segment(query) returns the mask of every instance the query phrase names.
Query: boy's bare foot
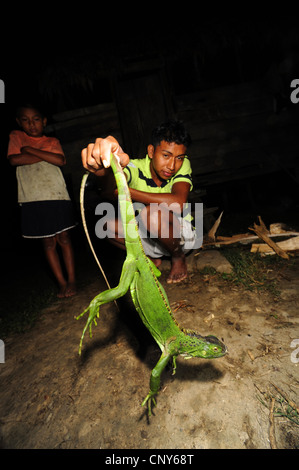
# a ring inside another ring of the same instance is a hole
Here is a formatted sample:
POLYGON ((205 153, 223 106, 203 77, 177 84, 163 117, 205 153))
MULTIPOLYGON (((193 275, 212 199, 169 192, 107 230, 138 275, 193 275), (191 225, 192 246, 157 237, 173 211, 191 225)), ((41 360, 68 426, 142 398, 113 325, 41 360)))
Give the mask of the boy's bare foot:
POLYGON ((187 268, 187 264, 184 256, 182 257, 172 257, 171 264, 172 262, 170 273, 167 279, 167 283, 178 283, 187 278, 188 276, 187 268))
POLYGON ((70 297, 76 295, 77 292, 76 285, 75 283, 71 283, 71 282, 67 284, 65 292, 65 297, 70 297))
POLYGON ((65 293, 67 286, 67 284, 62 284, 64 285, 60 285, 60 287, 59 291, 57 295, 58 298, 63 298, 65 297, 65 293))
POLYGON ((70 297, 76 295, 77 292, 76 285, 75 283, 67 283, 69 284, 62 285, 61 284, 60 289, 57 295, 58 298, 63 298, 70 297))

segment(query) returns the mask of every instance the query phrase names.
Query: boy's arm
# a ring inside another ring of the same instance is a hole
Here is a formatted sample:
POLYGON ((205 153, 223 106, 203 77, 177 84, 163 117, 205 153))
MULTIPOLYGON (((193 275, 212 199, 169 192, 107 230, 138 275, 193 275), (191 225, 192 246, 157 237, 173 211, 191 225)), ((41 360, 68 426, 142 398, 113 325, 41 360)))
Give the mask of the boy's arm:
POLYGON ((12 154, 7 156, 8 159, 10 164, 13 166, 30 165, 41 161, 41 159, 32 155, 28 154, 24 154, 20 153, 21 154, 12 154))
POLYGON ((57 166, 61 166, 65 165, 66 161, 65 157, 63 154, 51 152, 46 150, 43 150, 35 148, 28 146, 26 146, 21 148, 21 153, 24 154, 28 154, 38 158, 42 160, 57 166))
POLYGON ((130 188, 131 197, 133 201, 138 202, 145 204, 158 203, 156 204, 165 203, 168 205, 175 204, 177 205, 177 209, 173 205, 174 212, 179 213, 183 210, 184 204, 187 202, 191 185, 187 182, 178 182, 173 184, 172 191, 171 193, 153 193, 145 192, 130 188))
POLYGON ((18 166, 34 164, 43 160, 54 165, 59 166, 63 166, 65 163, 65 159, 64 155, 42 150, 27 146, 21 148, 21 153, 19 154, 8 155, 9 162, 13 166, 18 166))

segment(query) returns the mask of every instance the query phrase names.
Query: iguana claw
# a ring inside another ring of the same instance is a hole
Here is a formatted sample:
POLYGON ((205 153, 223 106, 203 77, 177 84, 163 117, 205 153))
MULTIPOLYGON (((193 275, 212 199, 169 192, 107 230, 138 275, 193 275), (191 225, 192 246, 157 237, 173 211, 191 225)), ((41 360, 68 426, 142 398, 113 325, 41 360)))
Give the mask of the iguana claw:
POLYGON ((156 401, 154 397, 157 394, 151 391, 150 391, 148 395, 146 397, 142 403, 142 407, 143 406, 147 403, 148 409, 148 414, 149 418, 151 415, 152 406, 151 408, 151 402, 153 402, 153 405, 156 406, 156 401))

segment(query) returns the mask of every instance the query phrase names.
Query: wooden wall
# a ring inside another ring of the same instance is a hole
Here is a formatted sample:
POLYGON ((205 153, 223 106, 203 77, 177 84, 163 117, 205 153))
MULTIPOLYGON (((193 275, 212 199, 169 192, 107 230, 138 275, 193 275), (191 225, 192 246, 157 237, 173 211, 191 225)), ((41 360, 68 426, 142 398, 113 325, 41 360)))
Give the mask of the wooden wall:
MULTIPOLYGON (((164 93, 169 93, 164 102, 173 102, 173 117, 183 120, 192 137, 193 143, 188 153, 192 161, 195 186, 203 189, 213 185, 276 171, 288 172, 290 177, 297 178, 299 162, 299 140, 298 136, 299 108, 292 104, 285 109, 281 109, 279 113, 275 112, 273 97, 260 83, 252 82, 182 95, 174 96, 164 86, 164 93)), ((128 119, 134 122, 136 112, 132 92, 129 96, 132 102, 129 107, 125 97, 116 103, 107 103, 62 113, 54 116, 54 121, 47 129, 61 140, 67 159, 67 164, 64 170, 67 180, 72 188, 74 200, 78 203, 81 178, 84 173, 81 162, 81 151, 89 142, 93 142, 95 138, 113 135, 125 145, 124 140, 130 141, 128 119), (124 123, 123 112, 126 112, 125 127, 124 123)), ((144 112, 144 129, 148 120, 146 102, 138 112, 138 127, 142 128, 142 117, 144 112)), ((160 112, 156 124, 160 123, 160 112)))
POLYGON ((63 170, 72 198, 75 203, 79 203, 80 184, 84 171, 81 160, 81 150, 90 143, 94 142, 97 137, 105 137, 108 135, 112 135, 117 139, 121 141, 121 132, 117 109, 115 103, 106 103, 94 106, 78 109, 57 114, 53 116, 53 123, 48 126, 46 130, 49 135, 55 135, 60 141, 67 159, 67 163, 63 170))
POLYGON ((294 169, 299 167, 299 141, 298 137, 299 109, 292 105, 276 114, 274 107, 274 97, 264 89, 260 83, 247 83, 239 85, 226 87, 203 92, 180 96, 176 98, 177 116, 184 121, 189 130, 192 137, 193 143, 189 151, 196 183, 202 187, 206 187, 219 183, 273 172, 278 170, 290 172, 294 175, 294 169))

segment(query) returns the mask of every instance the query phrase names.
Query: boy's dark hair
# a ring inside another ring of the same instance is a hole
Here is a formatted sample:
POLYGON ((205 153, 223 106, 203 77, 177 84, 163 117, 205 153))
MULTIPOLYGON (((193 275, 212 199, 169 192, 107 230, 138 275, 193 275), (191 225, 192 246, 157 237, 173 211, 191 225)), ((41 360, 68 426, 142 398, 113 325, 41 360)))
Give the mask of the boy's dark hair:
POLYGON ((45 114, 39 105, 37 105, 34 103, 28 102, 29 103, 24 102, 26 103, 23 103, 18 106, 17 107, 16 112, 16 116, 18 119, 21 115, 21 110, 24 109, 32 109, 38 111, 42 118, 46 117, 45 114))
POLYGON ((187 148, 191 143, 191 138, 184 126, 182 122, 177 120, 169 120, 155 128, 152 132, 151 144, 155 147, 159 145, 161 141, 165 141, 169 143, 174 142, 179 145, 183 145, 187 148))

